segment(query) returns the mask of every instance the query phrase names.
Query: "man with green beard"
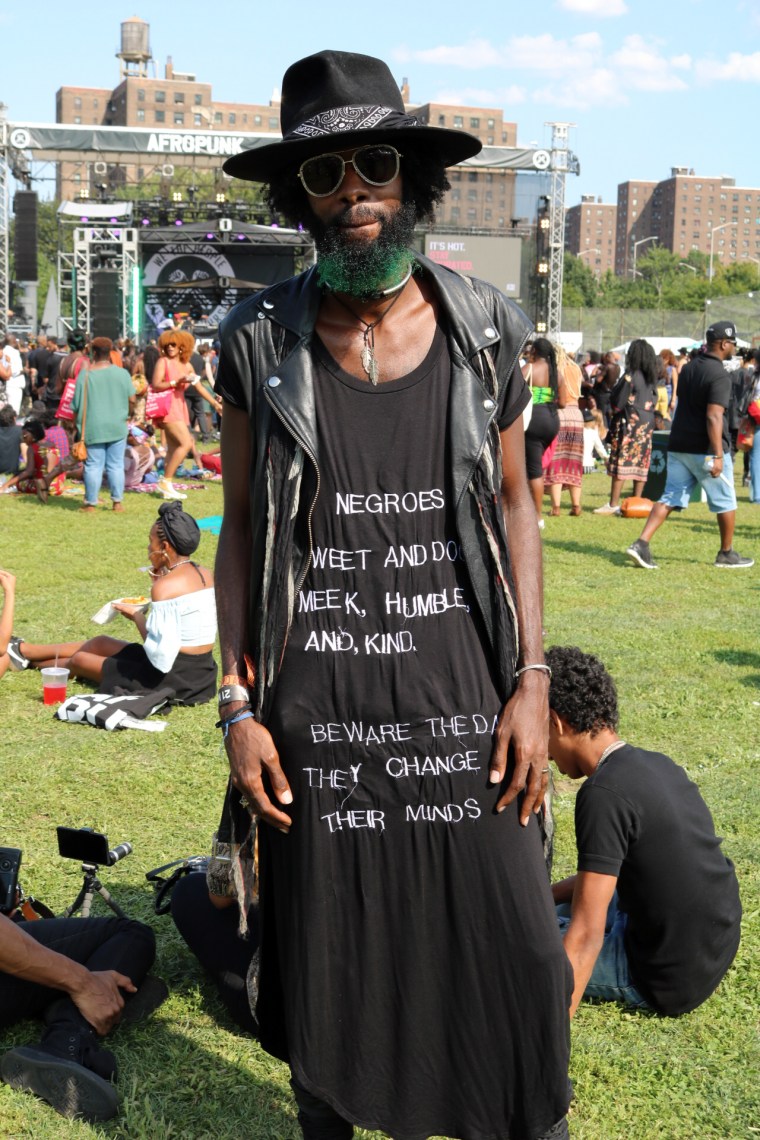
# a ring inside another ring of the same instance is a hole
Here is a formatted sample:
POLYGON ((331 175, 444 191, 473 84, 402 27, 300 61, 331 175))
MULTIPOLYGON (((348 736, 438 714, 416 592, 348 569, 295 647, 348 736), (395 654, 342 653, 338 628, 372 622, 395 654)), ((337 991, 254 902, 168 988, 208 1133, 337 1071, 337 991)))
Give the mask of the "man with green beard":
POLYGON ((252 820, 257 820, 261 944, 248 985, 264 1048, 290 1064, 303 1135, 309 1140, 345 1140, 356 1125, 412 1140, 436 1134, 475 1140, 567 1136, 569 1007, 573 978, 559 938, 543 855, 539 816, 547 783, 548 672, 543 660, 541 549, 524 466, 523 413, 530 399, 517 362, 531 327, 524 315, 494 288, 436 265, 410 249, 415 223, 429 217, 448 186, 444 169, 478 153, 480 142, 462 132, 426 127, 408 115, 387 65, 370 57, 326 50, 293 65, 284 76, 281 108, 282 140, 245 151, 225 163, 227 173, 268 184, 272 208, 312 233, 318 250, 317 266, 240 304, 223 323, 217 388, 225 401, 222 442, 225 506, 216 571, 223 674, 219 715, 232 772, 220 834, 230 841, 242 915, 252 888, 252 820))

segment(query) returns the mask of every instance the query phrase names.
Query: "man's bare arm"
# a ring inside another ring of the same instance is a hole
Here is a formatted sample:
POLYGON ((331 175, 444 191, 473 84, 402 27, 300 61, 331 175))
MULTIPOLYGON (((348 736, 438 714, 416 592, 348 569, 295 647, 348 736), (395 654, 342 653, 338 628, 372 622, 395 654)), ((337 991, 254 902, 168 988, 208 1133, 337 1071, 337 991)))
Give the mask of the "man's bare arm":
MULTIPOLYGON (((251 543, 249 474, 251 453, 250 424, 246 413, 225 401, 221 447, 224 501, 224 514, 215 567, 215 583, 223 675, 246 676, 245 655, 250 646, 248 623, 251 543)), ((270 798, 263 779, 265 772, 272 791, 281 804, 292 804, 292 795, 271 736, 266 728, 250 717, 229 726, 225 742, 233 784, 246 797, 252 810, 265 821, 285 832, 289 830, 291 821, 270 798)), ((242 702, 234 702, 223 706, 224 717, 229 717, 243 707, 242 702)))
POLYGON ((589 872, 578 872, 574 889, 571 921, 564 938, 564 947, 574 972, 574 987, 570 1009, 570 1018, 574 1014, 587 986, 604 940, 606 916, 609 905, 617 885, 617 877, 589 872))
POLYGON ((574 889, 577 877, 575 874, 552 884, 551 890, 553 899, 556 904, 568 903, 572 902, 574 889))
POLYGON ((723 433, 724 411, 723 406, 718 404, 708 404, 706 411, 706 426, 712 454, 714 458, 711 475, 716 478, 721 475, 723 468, 723 433))
POLYGON ((90 972, 86 967, 39 943, 6 916, 0 915, 0 971, 12 976, 68 993, 88 1022, 102 1035, 108 1032, 119 1019, 124 1003, 120 988, 134 993, 137 989, 129 978, 115 971, 90 972))
MULTIPOLYGON (((522 417, 518 417, 501 435, 502 455, 502 502, 515 589, 520 648, 519 665, 543 663, 542 625, 543 597, 541 548, 535 510, 530 493, 525 470, 524 432, 522 417)), ((516 690, 500 715, 491 767, 491 783, 502 782, 506 770, 509 744, 514 748, 515 770, 509 786, 497 805, 497 810, 503 810, 525 788, 525 794, 520 813, 521 823, 526 827, 531 813, 540 811, 548 781, 548 677, 544 671, 530 670, 520 676, 516 690)))

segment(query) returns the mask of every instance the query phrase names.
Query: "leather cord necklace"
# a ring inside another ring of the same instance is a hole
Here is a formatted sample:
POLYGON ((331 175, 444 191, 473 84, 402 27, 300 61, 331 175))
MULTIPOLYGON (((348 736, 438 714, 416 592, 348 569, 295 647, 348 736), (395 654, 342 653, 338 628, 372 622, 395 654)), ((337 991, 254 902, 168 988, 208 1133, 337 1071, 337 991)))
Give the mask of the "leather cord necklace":
POLYGON ((366 322, 344 301, 335 293, 331 294, 335 300, 347 310, 363 327, 363 337, 364 345, 361 352, 361 361, 362 367, 373 386, 378 386, 380 372, 375 353, 374 329, 382 322, 401 296, 411 276, 411 265, 409 271, 404 280, 395 287, 396 291, 389 305, 374 322, 366 322))

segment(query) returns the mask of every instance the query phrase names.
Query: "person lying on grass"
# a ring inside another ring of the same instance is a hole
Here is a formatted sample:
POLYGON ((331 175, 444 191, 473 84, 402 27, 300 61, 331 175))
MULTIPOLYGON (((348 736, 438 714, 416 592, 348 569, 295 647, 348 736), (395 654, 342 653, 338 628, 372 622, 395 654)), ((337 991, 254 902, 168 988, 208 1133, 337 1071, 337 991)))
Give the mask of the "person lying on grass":
POLYGON ((72 676, 94 682, 102 693, 148 692, 168 686, 174 690, 176 703, 191 705, 207 702, 215 694, 217 669, 212 652, 217 630, 213 572, 190 559, 200 542, 200 531, 195 520, 183 511, 180 502, 162 503, 158 518, 149 531, 148 552, 153 580, 150 613, 145 617, 141 600, 116 602, 113 607, 135 624, 143 642, 131 643, 102 634, 84 642, 36 644, 14 637, 7 648, 13 669, 58 664, 69 669, 72 676))
POLYGON ((576 797, 575 814, 578 873, 551 886, 575 982, 570 1012, 572 1017, 582 997, 619 1002, 673 1017, 694 1010, 713 993, 734 959, 739 944, 741 912, 738 885, 733 865, 722 852, 709 809, 683 769, 667 756, 636 747, 618 737, 618 705, 614 682, 598 659, 573 647, 552 647, 545 656, 551 672, 549 696, 549 755, 561 773, 572 780, 586 778, 576 797))

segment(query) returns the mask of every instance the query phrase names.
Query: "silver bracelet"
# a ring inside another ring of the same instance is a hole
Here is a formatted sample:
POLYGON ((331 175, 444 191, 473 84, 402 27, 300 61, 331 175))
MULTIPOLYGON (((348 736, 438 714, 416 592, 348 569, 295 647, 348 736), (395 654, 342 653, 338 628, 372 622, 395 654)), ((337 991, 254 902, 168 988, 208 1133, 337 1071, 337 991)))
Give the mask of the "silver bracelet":
POLYGON ((526 672, 532 670, 538 670, 546 672, 551 680, 552 673, 549 665, 536 663, 537 664, 529 664, 516 670, 515 677, 517 677, 526 672))

